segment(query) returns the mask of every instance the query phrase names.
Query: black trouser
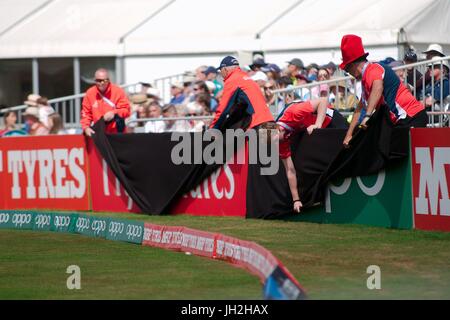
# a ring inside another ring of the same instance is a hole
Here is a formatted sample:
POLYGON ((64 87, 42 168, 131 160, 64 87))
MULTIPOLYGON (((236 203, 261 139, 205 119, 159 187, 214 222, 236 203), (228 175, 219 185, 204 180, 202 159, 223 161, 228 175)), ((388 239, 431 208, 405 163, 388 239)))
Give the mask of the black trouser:
POLYGON ((404 119, 399 120, 395 125, 395 127, 405 128, 417 127, 415 128, 426 127, 428 123, 428 116, 425 110, 422 110, 412 117, 408 116, 404 119))

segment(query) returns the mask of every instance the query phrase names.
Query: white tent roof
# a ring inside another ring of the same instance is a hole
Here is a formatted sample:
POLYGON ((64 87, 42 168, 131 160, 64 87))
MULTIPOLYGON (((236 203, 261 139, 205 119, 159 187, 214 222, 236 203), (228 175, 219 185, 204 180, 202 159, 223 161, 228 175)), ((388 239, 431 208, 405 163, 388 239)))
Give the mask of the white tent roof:
POLYGON ((190 53, 218 53, 251 50, 275 51, 330 48, 338 48, 343 34, 352 33, 360 35, 366 46, 394 45, 400 42, 450 44, 450 1, 446 0, 289 0, 231 0, 225 1, 195 0, 55 0, 1 0, 0 5, 0 58, 52 57, 183 54, 190 53), (124 45, 120 45, 120 39, 125 36, 124 45), (261 32, 260 40, 255 38, 261 32), (285 14, 287 8, 293 8, 285 14))
MULTIPOLYGON (((121 37, 164 5, 169 0, 153 0, 149 1, 141 0, 53 0, 46 6, 37 11, 25 21, 0 37, 0 58, 13 57, 17 58, 26 57, 96 56, 116 56, 119 52, 119 41, 121 37)), ((0 20, 9 15, 9 9, 0 1, 0 20)), ((10 7, 16 6, 13 2, 10 7)))
POLYGON ((47 1, 43 0, 2 0, 0 6, 1 10, 0 15, 0 35, 11 27, 16 23, 27 16, 28 14, 42 5, 47 1))
POLYGON ((174 53, 229 52, 245 50, 258 50, 258 44, 255 40, 256 33, 285 11, 299 1, 297 0, 229 0, 225 1, 197 0, 179 0, 137 30, 126 39, 125 54, 157 54, 174 53))
MULTIPOLYGON (((435 32, 433 28, 425 30, 421 22, 417 21, 419 14, 425 10, 431 3, 443 1, 429 0, 362 0, 358 1, 350 0, 307 0, 290 12, 281 20, 261 35, 262 47, 269 50, 284 49, 306 49, 339 47, 342 36, 349 33, 356 34, 362 37, 365 46, 391 45, 398 43, 400 30, 414 20, 417 24, 415 28, 421 29, 421 33, 429 34, 435 32)), ((435 14, 448 16, 449 12, 445 13, 435 12, 435 14)))

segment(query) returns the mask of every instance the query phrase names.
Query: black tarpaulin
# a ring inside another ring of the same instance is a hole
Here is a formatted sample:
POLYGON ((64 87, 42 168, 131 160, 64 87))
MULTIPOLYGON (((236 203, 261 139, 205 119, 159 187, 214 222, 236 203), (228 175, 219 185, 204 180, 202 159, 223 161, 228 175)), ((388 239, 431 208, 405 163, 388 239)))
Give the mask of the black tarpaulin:
MULTIPOLYGON (((351 148, 343 149, 342 144, 346 129, 319 129, 314 131, 312 135, 303 134, 296 137, 293 143, 293 160, 296 167, 299 184, 299 194, 305 208, 323 200, 323 191, 330 180, 337 177, 359 176, 375 173, 385 167, 390 160, 408 155, 408 129, 394 129, 384 108, 380 108, 370 120, 368 129, 358 131, 352 140, 351 148)), ((167 213, 180 196, 194 188, 220 166, 203 164, 191 165, 186 164, 174 165, 171 158, 172 148, 179 142, 171 141, 171 133, 151 134, 104 134, 104 121, 100 120, 94 127, 96 133, 93 137, 96 146, 129 195, 144 212, 151 214, 162 214, 167 213)), ((260 174, 261 164, 250 164, 248 170, 247 193, 247 218, 277 218, 290 213, 292 209, 292 199, 283 165, 280 161, 279 170, 275 175, 265 176, 260 174)))

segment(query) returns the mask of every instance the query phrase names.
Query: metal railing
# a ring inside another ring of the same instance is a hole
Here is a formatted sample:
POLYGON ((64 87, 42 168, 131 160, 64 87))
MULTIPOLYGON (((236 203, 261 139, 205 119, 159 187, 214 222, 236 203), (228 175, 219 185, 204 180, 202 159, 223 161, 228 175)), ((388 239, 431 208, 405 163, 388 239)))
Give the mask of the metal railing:
MULTIPOLYGON (((67 129, 72 128, 80 128, 81 103, 85 95, 85 93, 81 94, 77 94, 48 100, 48 104, 58 113, 60 114, 65 128, 67 129)), ((3 114, 8 111, 17 111, 18 123, 22 123, 23 118, 22 114, 28 106, 26 105, 19 105, 13 107, 1 109, 0 114, 3 114)), ((139 83, 134 83, 132 84, 126 84, 119 86, 128 91, 132 91, 129 93, 136 93, 135 87, 139 85, 139 83)))
MULTIPOLYGON (((51 99, 47 102, 56 112, 60 114, 65 128, 80 128, 81 103, 86 93, 84 93, 51 99)), ((160 97, 163 102, 168 103, 170 99, 170 86, 176 81, 183 82, 184 74, 180 74, 159 78, 158 78, 153 81, 153 87, 157 88, 161 93, 160 97)), ((8 108, 0 109, 0 115, 1 115, 8 111, 17 111, 18 123, 23 123, 22 114, 28 106, 24 104, 8 108)), ((130 84, 119 85, 126 90, 129 95, 141 92, 137 88, 141 87, 141 83, 134 83, 130 84)))
MULTIPOLYGON (((450 95, 444 97, 445 84, 448 80, 448 73, 444 72, 444 68, 445 62, 450 62, 450 56, 446 56, 435 60, 428 60, 401 66, 394 67, 393 70, 404 76, 401 79, 415 97, 423 103, 426 108, 429 118, 429 127, 446 126, 450 126, 449 122, 450 112, 450 95), (434 77, 427 79, 426 75, 429 70, 433 70, 435 66, 440 66, 439 80, 436 81, 434 77)), ((324 81, 310 83, 297 86, 291 86, 287 88, 272 90, 271 93, 275 96, 269 106, 272 112, 279 112, 289 102, 294 99, 308 100, 322 96, 328 98, 330 102, 335 104, 340 105, 342 101, 346 102, 352 94, 359 100, 361 99, 361 84, 351 76, 344 76, 324 81), (332 91, 338 93, 339 82, 346 82, 344 93, 342 98, 336 97, 332 91)), ((348 114, 349 108, 337 108, 341 113, 348 114)))
MULTIPOLYGON (((440 126, 449 126, 450 97, 444 97, 444 61, 450 61, 450 55, 436 60, 428 60, 393 68, 394 71, 399 71, 411 75, 410 77, 404 76, 403 81, 411 91, 413 95, 425 105, 429 116, 429 126, 433 127, 440 126), (441 76, 437 82, 433 76, 428 82, 425 76, 419 78, 419 74, 425 75, 431 63, 432 68, 436 65, 440 66, 441 76), (431 91, 436 96, 439 92, 439 99, 432 100, 425 94, 431 91)), ((351 95, 356 97, 358 102, 361 97, 361 84, 351 76, 344 76, 324 81, 316 82, 281 89, 271 90, 274 97, 269 105, 272 112, 275 116, 279 113, 288 101, 297 98, 307 100, 320 96, 327 97, 331 103, 337 104, 337 108, 344 116, 349 115, 354 107, 345 105, 351 95), (340 81, 345 83, 345 89, 342 97, 336 97, 332 90, 337 94, 340 81), (341 102, 344 102, 344 108, 339 108, 341 102)), ((49 104, 61 115, 65 128, 80 128, 81 101, 85 94, 78 94, 49 100, 49 104)), ((167 103, 170 98, 170 87, 175 81, 182 82, 186 74, 180 74, 156 79, 153 84, 159 91, 163 102, 167 103)), ((22 113, 27 106, 22 105, 0 110, 0 115, 10 110, 18 112, 18 122, 22 123, 22 113)), ((120 85, 131 95, 139 92, 140 83, 120 85)), ((131 119, 128 123, 154 121, 168 121, 168 118, 150 119, 131 119)), ((191 117, 179 117, 171 120, 195 120, 191 117)))

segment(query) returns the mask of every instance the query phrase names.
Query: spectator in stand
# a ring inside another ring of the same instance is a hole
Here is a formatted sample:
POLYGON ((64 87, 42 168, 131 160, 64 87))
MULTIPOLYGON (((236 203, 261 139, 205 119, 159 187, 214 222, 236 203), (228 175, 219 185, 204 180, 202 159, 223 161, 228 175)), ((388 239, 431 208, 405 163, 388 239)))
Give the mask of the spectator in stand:
POLYGON ((6 111, 3 116, 4 120, 4 129, 3 127, 0 131, 0 136, 3 136, 6 132, 18 129, 17 126, 17 117, 16 112, 12 111, 6 111))
POLYGON ((67 131, 64 129, 62 119, 60 115, 60 114, 55 112, 55 113, 49 115, 48 118, 48 122, 49 134, 53 134, 62 135, 67 134, 67 131))
MULTIPOLYGON (((416 86, 416 95, 421 97, 423 92, 424 93, 426 87, 430 85, 432 77, 430 68, 428 69, 422 77, 417 81, 416 86)), ((434 57, 444 57, 445 55, 442 48, 443 47, 438 44, 430 44, 427 49, 427 50, 423 52, 426 56, 426 60, 430 60, 434 57)))
MULTIPOLYGON (((417 85, 419 81, 422 77, 422 75, 418 70, 418 69, 413 67, 409 67, 406 69, 407 75, 407 83, 416 98, 420 97, 420 92, 417 91, 418 86, 417 85), (416 92, 414 92, 414 88, 416 88, 416 92)), ((403 61, 405 65, 407 65, 415 63, 418 61, 417 55, 413 49, 408 49, 405 54, 404 57, 403 61)))
POLYGON ((136 122, 132 120, 135 120, 145 118, 147 117, 147 104, 149 101, 146 94, 138 93, 140 94, 135 94, 130 97, 131 105, 131 114, 129 118, 127 118, 127 126, 130 131, 133 131, 135 127, 140 127, 144 126, 144 122, 136 122))
POLYGON ((273 80, 275 83, 281 76, 281 69, 275 64, 269 64, 261 69, 267 76, 269 80, 273 80))
POLYGON ((206 77, 205 72, 208 67, 205 65, 201 65, 203 66, 199 66, 195 71, 195 75, 196 79, 194 80, 199 81, 206 81, 206 77))
POLYGON ((449 96, 449 81, 448 77, 450 68, 447 60, 437 61, 438 57, 437 56, 432 58, 432 62, 428 66, 432 79, 433 79, 425 89, 424 93, 425 97, 425 105, 429 110, 435 103, 440 104, 442 100, 449 96), (442 89, 442 95, 440 94, 442 89))
MULTIPOLYGON (((197 116, 201 116, 205 113, 201 105, 196 102, 192 102, 188 104, 186 108, 187 112, 186 116, 191 117, 197 116)), ((188 122, 192 129, 190 130, 193 132, 201 132, 205 128, 205 124, 203 120, 189 120, 188 122)))
POLYGON ((27 100, 25 101, 24 102, 25 105, 30 106, 37 107, 38 105, 38 99, 42 98, 41 97, 40 95, 36 94, 30 94, 27 96, 27 100))
POLYGON ((256 55, 254 58, 253 63, 249 66, 252 71, 256 72, 261 71, 261 69, 267 66, 268 65, 265 61, 263 56, 261 55, 256 55))
POLYGON ((336 65, 331 61, 329 63, 321 67, 324 68, 328 71, 330 78, 333 77, 337 69, 336 65))
POLYGON ((25 130, 29 135, 34 136, 39 136, 46 135, 50 134, 48 129, 44 124, 39 121, 39 111, 38 107, 33 107, 31 106, 26 108, 25 112, 23 114, 25 125, 25 130))
POLYGON ((210 101, 211 103, 211 98, 209 94, 205 93, 199 93, 196 97, 195 102, 202 106, 203 109, 208 111, 211 112, 211 106, 210 101))
MULTIPOLYGON (((151 132, 152 133, 159 133, 164 132, 165 128, 165 124, 164 121, 147 121, 145 125, 145 132, 147 133, 151 132)), ((150 103, 149 108, 149 118, 162 118, 162 111, 161 107, 158 103, 158 102, 155 101, 150 103)))
MULTIPOLYGON (((327 84, 321 84, 321 85, 313 87, 311 90, 312 97, 315 98, 323 97, 327 97, 329 92, 329 85, 327 84)), ((318 71, 317 76, 317 80, 318 82, 325 81, 330 79, 330 76, 326 68, 320 68, 318 71)))
POLYGON ((215 67, 209 66, 204 72, 204 73, 206 77, 206 81, 209 81, 214 83, 215 87, 214 91, 211 91, 212 95, 215 97, 217 97, 218 93, 222 91, 223 89, 223 84, 219 81, 217 79, 217 71, 215 67))
MULTIPOLYGON (((311 93, 311 89, 307 88, 299 88, 301 89, 297 89, 295 94, 297 95, 299 99, 303 100, 307 100, 311 99, 312 94, 311 93)), ((296 76, 297 81, 296 86, 299 86, 304 85, 310 83, 309 79, 304 75, 302 74, 300 74, 296 76)))
POLYGON ((55 113, 55 110, 48 104, 48 100, 47 98, 42 96, 37 101, 37 106, 39 109, 39 118, 40 122, 44 124, 47 127, 49 127, 48 120, 49 115, 55 113))
POLYGON ((304 65, 301 59, 295 58, 288 62, 288 65, 286 75, 290 77, 292 81, 292 84, 295 86, 299 85, 298 82, 298 76, 303 73, 304 69, 304 65))
POLYGON ((193 100, 195 95, 193 91, 193 85, 197 78, 196 79, 195 73, 191 72, 185 72, 183 76, 183 94, 185 98, 182 104, 185 105, 193 100))
POLYGON ((261 89, 262 93, 264 91, 263 89, 265 85, 268 81, 268 77, 267 76, 264 72, 260 71, 258 71, 250 78, 256 82, 261 89))
MULTIPOLYGON (((165 120, 165 125, 164 132, 188 132, 191 130, 191 126, 189 124, 186 120, 167 120, 166 122, 165 120)), ((164 106, 162 110, 162 114, 164 118, 174 118, 179 117, 176 106, 172 104, 169 104, 164 106)))
POLYGON ((194 84, 193 89, 194 95, 191 102, 194 102, 199 94, 206 94, 209 96, 209 100, 210 110, 215 111, 218 105, 218 103, 211 94, 210 90, 207 85, 204 81, 196 81, 194 84))
POLYGON ((306 75, 309 81, 317 81, 318 76, 319 66, 315 63, 311 63, 306 69, 306 75))
POLYGON ((152 88, 148 88, 145 94, 146 94, 147 98, 152 101, 157 101, 158 103, 161 99, 160 95, 160 91, 156 88, 150 87, 152 88))
POLYGON ((170 101, 170 104, 178 105, 183 103, 185 99, 184 90, 185 89, 183 84, 182 83, 177 81, 177 82, 172 83, 171 88, 171 95, 172 97, 170 101))
POLYGON ((95 131, 91 127, 92 124, 103 118, 106 123, 106 132, 109 133, 125 132, 125 119, 130 116, 130 106, 126 95, 123 89, 115 85, 110 82, 109 74, 106 69, 100 68, 95 73, 95 85, 88 89, 82 103, 81 121, 82 129, 86 136, 90 137, 95 131))
MULTIPOLYGON (((354 94, 350 93, 347 87, 345 80, 341 80, 337 82, 337 89, 335 85, 330 86, 330 91, 334 94, 335 100, 332 107, 340 111, 347 112, 354 111, 357 106, 359 102, 357 98, 354 94)), ((336 79, 338 78, 333 78, 336 79)))

